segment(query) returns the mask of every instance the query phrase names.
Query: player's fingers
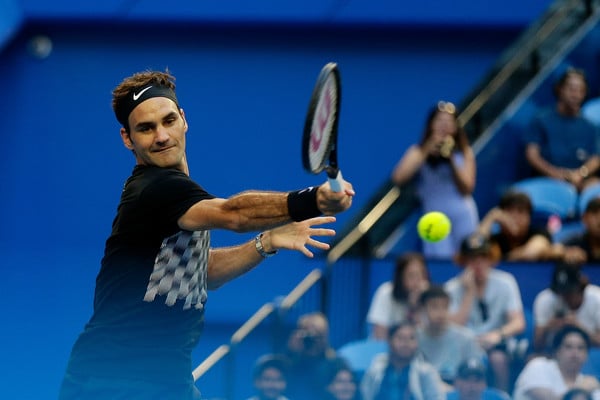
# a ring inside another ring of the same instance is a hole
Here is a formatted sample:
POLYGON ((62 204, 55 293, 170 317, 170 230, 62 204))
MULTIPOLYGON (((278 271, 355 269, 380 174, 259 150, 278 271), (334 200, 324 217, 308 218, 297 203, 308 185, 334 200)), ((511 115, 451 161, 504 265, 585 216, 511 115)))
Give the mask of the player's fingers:
POLYGON ((335 236, 336 232, 336 231, 332 229, 320 228, 315 228, 310 230, 310 236, 335 236))
POLYGON ((299 250, 307 257, 309 258, 313 258, 314 256, 314 255, 306 246, 302 246, 299 250))
POLYGON ((306 243, 312 247, 317 248, 323 250, 328 250, 330 247, 331 246, 327 243, 326 243, 310 238, 306 243))
POLYGON ((319 216, 321 217, 316 217, 309 219, 305 221, 310 227, 317 225, 321 225, 335 222, 336 218, 333 216, 319 216))

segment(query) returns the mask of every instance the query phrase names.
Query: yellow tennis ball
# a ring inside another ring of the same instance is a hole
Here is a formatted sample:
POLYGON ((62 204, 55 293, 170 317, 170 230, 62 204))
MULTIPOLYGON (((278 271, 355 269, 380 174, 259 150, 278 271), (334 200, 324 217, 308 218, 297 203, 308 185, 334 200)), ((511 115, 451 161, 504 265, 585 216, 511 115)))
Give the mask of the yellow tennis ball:
POLYGON ((451 222, 447 216, 444 213, 436 211, 432 211, 425 214, 420 218, 417 224, 417 230, 420 237, 424 240, 430 242, 437 242, 447 237, 451 230, 451 222))

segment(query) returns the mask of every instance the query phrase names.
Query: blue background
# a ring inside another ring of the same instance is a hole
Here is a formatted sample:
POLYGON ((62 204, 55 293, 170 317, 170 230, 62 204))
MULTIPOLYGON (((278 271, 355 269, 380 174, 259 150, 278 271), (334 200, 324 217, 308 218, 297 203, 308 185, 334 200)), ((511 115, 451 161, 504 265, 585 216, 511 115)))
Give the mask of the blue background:
MULTIPOLYGON (((0 378, 7 398, 55 398, 71 346, 91 312, 94 281, 122 185, 134 165, 133 157, 122 145, 110 106, 112 88, 125 76, 143 69, 170 69, 177 77, 179 99, 189 121, 188 156, 192 177, 212 193, 224 197, 249 188, 289 190, 320 183, 324 177, 313 177, 302 171, 299 148, 304 115, 316 76, 324 63, 336 60, 342 72, 343 98, 340 126, 340 163, 344 174, 357 189, 355 212, 385 180, 405 148, 419 137, 428 108, 440 99, 458 102, 483 78, 503 50, 550 5, 549 1, 426 1, 418 2, 376 1, 230 1, 210 2, 106 1, 96 4, 71 1, 1 1, 0 6, 0 70, 3 155, 0 160, 0 266, 3 276, 0 286, 4 370, 0 378), (53 46, 48 58, 39 58, 32 51, 32 39, 48 36, 53 46)), ((290 291, 305 274, 322 264, 288 252, 264 263, 257 270, 209 295, 206 333, 194 357, 198 363, 260 306, 290 291)), ((213 245, 227 245, 251 238, 247 236, 215 231, 213 245)), ((354 215, 352 211, 340 216, 335 228, 339 229, 354 215)), ((220 383, 207 381, 200 385, 210 393, 220 383)))

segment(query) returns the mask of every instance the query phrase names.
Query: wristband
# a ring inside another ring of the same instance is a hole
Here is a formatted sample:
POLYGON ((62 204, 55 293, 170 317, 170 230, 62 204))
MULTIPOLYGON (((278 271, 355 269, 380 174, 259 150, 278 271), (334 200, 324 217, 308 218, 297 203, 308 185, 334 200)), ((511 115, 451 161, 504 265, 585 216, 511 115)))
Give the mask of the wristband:
POLYGON ((322 215, 322 212, 318 209, 317 202, 317 193, 318 187, 310 187, 305 189, 297 191, 289 192, 287 197, 288 213, 293 221, 301 221, 322 215))
POLYGON ((273 255, 277 254, 278 250, 274 250, 270 252, 266 252, 263 247, 261 239, 262 239, 263 234, 261 233, 255 237, 255 247, 258 253, 264 258, 272 257, 273 255))

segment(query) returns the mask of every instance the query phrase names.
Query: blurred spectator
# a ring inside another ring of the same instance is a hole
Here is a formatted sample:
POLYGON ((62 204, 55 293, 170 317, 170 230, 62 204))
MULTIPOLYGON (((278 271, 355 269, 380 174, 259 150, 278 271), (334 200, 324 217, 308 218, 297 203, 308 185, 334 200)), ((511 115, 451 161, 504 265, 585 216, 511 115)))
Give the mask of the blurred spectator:
POLYGON ((428 258, 451 259, 463 238, 475 230, 479 221, 477 207, 472 195, 476 179, 476 164, 474 154, 464 131, 458 122, 456 108, 452 103, 440 101, 429 113, 420 143, 410 146, 396 165, 392 174, 392 181, 399 186, 413 180, 416 184, 418 194, 423 212, 440 211, 444 213, 451 219, 452 231, 446 239, 435 243, 423 242, 423 254, 428 258))
POLYGON ((564 247, 564 260, 569 263, 576 264, 581 264, 600 263, 600 198, 596 197, 589 201, 581 218, 584 227, 582 232, 571 236, 567 238, 563 241, 564 247))
POLYGON ((562 398, 562 400, 593 400, 591 393, 586 390, 578 388, 574 388, 576 389, 570 389, 562 398))
POLYGON ((420 399, 425 400, 445 400, 445 393, 443 387, 443 383, 434 367, 417 356, 418 352, 418 344, 415 326, 411 322, 405 321, 396 326, 390 328, 388 343, 390 351, 375 356, 371 365, 365 373, 361 382, 361 392, 364 400, 420 399))
POLYGON ((503 194, 497 207, 492 208, 483 218, 478 229, 479 233, 490 238, 491 243, 496 243, 500 249, 502 259, 508 261, 540 261, 555 258, 561 255, 559 246, 555 251, 550 233, 548 229, 532 226, 532 214, 533 210, 531 200, 527 194, 510 190, 503 194), (499 231, 493 232, 495 224, 499 226, 499 231))
POLYGON ((423 312, 422 325, 418 330, 419 349, 425 360, 435 367, 443 381, 449 385, 453 384, 459 365, 468 358, 477 358, 481 360, 485 358, 485 353, 477 341, 472 331, 449 321, 449 305, 450 299, 448 294, 441 286, 433 286, 421 294, 420 302, 423 312))
POLYGON ((580 192, 588 183, 597 181, 596 175, 600 166, 600 159, 598 145, 598 128, 585 118, 581 116, 580 110, 588 89, 585 74, 581 69, 569 68, 560 78, 553 89, 557 100, 554 108, 540 112, 534 118, 529 131, 525 133, 526 151, 527 160, 535 172, 540 175, 571 182, 580 192))
POLYGON ((534 330, 534 350, 542 353, 548 350, 553 338, 557 331, 565 325, 573 325, 577 326, 586 332, 593 346, 600 346, 600 287, 588 283, 588 279, 581 272, 579 266, 557 263, 552 278, 550 287, 542 291, 535 297, 533 308, 535 325, 534 330))
POLYGON ((488 358, 493 377, 493 386, 504 391, 508 391, 510 384, 510 368, 511 358, 507 352, 507 339, 524 332, 525 322, 520 292, 517 282, 512 274, 494 268, 498 260, 497 248, 490 243, 489 239, 479 234, 475 234, 465 238, 456 259, 456 263, 463 268, 462 274, 451 279, 446 283, 445 287, 451 298, 450 309, 450 317, 453 322, 467 327, 475 333, 481 346, 487 351, 488 358))
POLYGON ((322 375, 331 368, 332 363, 336 362, 336 355, 335 350, 329 346, 329 322, 324 314, 320 312, 315 312, 302 315, 298 319, 296 328, 289 336, 287 347, 290 364, 287 394, 292 400, 318 398, 322 393, 322 375))
POLYGON ((386 340, 389 327, 406 320, 417 322, 418 314, 419 298, 421 294, 429 285, 429 274, 424 257, 420 253, 406 252, 397 258, 393 281, 384 282, 379 286, 374 294, 367 316, 367 321, 372 327, 371 335, 377 340, 386 340))
POLYGON ((336 361, 330 364, 330 369, 325 372, 323 377, 324 385, 324 393, 321 400, 359 400, 361 399, 356 376, 351 368, 345 360, 339 357, 336 361))
POLYGON ((590 345, 588 336, 584 331, 577 327, 565 324, 556 334, 553 339, 552 348, 553 358, 539 357, 533 358, 528 362, 516 381, 513 400, 560 400, 569 389, 578 388, 593 392, 593 399, 600 399, 600 384, 595 376, 581 374, 582 368, 587 360, 590 345))
POLYGON ((459 366, 457 375, 454 384, 454 390, 447 394, 447 400, 510 400, 510 396, 507 393, 494 388, 488 388, 487 381, 487 368, 478 356, 477 357, 468 359, 459 366))
POLYGON ((288 400, 284 395, 287 384, 287 375, 288 361, 285 356, 273 354, 268 354, 259 358, 254 366, 253 375, 253 383, 257 394, 247 400, 288 400))

